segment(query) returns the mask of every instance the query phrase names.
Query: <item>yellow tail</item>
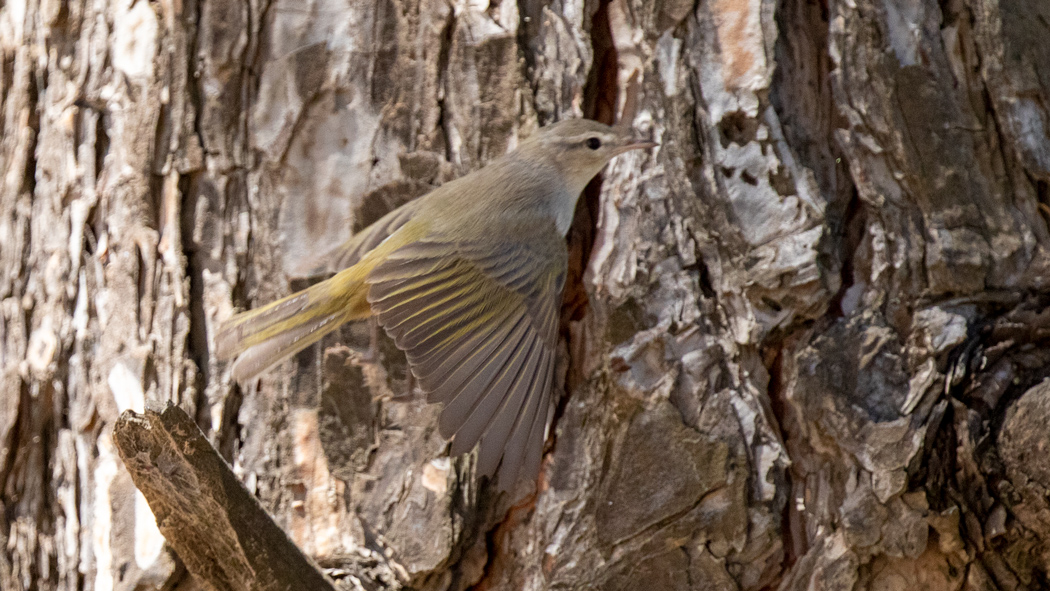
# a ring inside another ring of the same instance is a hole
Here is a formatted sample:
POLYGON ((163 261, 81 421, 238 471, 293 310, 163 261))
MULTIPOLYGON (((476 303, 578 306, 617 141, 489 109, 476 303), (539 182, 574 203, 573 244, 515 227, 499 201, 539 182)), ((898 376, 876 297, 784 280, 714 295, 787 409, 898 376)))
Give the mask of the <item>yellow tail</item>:
POLYGON ((368 269, 355 266, 341 272, 329 279, 260 308, 235 315, 221 325, 216 339, 218 359, 227 359, 237 356, 232 371, 234 379, 241 382, 251 379, 278 363, 313 344, 345 322, 367 317, 371 313, 366 297, 368 289, 364 279, 368 269))

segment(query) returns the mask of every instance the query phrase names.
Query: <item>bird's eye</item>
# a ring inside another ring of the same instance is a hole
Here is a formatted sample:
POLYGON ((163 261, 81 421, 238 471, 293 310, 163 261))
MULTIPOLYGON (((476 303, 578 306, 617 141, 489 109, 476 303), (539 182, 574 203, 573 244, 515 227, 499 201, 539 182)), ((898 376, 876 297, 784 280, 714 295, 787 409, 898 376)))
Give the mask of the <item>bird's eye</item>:
POLYGON ((588 148, 592 150, 597 150, 601 147, 602 143, 600 139, 596 137, 592 137, 587 139, 585 143, 588 148))

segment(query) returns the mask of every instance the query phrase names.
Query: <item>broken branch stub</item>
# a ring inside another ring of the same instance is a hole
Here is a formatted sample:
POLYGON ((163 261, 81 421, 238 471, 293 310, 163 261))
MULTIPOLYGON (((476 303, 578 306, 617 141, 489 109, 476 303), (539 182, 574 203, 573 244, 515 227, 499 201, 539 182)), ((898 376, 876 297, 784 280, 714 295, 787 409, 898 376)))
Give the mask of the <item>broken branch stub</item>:
POLYGON ((219 591, 308 589, 334 591, 335 587, 295 545, 242 484, 190 417, 180 408, 170 405, 163 411, 124 412, 116 423, 114 437, 120 455, 136 486, 145 496, 167 541, 193 574, 208 586, 219 591))

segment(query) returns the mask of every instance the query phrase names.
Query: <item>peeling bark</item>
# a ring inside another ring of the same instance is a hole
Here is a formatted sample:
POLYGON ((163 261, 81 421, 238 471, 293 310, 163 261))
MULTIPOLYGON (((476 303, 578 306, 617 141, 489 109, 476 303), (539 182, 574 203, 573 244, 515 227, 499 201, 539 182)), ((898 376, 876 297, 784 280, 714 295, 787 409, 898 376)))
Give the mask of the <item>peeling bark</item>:
POLYGON ((36 2, 0 7, 0 393, 1 589, 200 588, 161 533, 118 455, 113 430, 121 413, 172 402, 192 417, 277 525, 339 584, 352 585, 362 556, 382 556, 403 586, 421 589, 1023 589, 1050 588, 1044 422, 1050 327, 1047 292, 1050 203, 1050 7, 1037 0, 878 1, 660 0, 492 1, 397 0, 36 2), (538 126, 573 115, 629 124, 660 142, 659 149, 620 156, 584 194, 569 238, 571 271, 563 309, 558 408, 547 440, 541 477, 505 496, 473 476, 471 458, 447 458, 433 409, 411 392, 403 357, 385 336, 369 361, 370 325, 356 323, 242 391, 211 353, 214 328, 235 310, 265 303, 339 267, 337 245, 385 212, 504 153, 538 126))

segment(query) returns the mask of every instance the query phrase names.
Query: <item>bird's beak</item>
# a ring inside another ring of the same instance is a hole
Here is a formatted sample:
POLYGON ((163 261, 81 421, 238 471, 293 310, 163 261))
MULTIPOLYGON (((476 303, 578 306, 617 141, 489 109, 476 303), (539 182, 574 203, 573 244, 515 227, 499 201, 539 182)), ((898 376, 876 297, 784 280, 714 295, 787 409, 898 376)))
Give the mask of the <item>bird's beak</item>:
POLYGON ((613 155, 617 155, 631 150, 640 149, 646 149, 656 147, 658 144, 654 142, 637 138, 633 138, 628 140, 622 145, 616 148, 613 155))

